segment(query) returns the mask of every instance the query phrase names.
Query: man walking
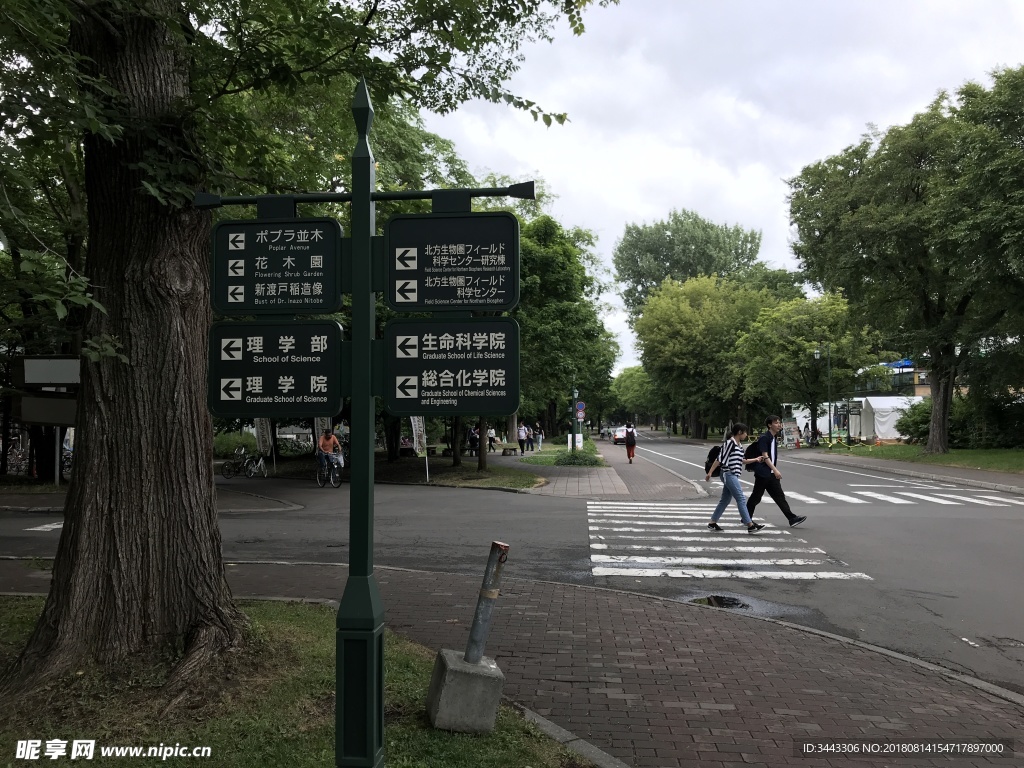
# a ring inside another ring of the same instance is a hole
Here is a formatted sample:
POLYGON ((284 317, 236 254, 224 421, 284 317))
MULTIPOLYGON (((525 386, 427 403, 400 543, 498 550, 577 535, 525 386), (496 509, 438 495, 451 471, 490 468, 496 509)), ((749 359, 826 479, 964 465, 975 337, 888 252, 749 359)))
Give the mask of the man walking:
POLYGON ((777 468, 777 435, 782 429, 782 422, 780 416, 772 415, 765 420, 768 431, 758 439, 758 449, 763 461, 754 466, 755 479, 754 487, 746 504, 752 519, 756 507, 762 500, 765 490, 779 507, 787 519, 790 527, 796 527, 806 521, 806 516, 795 515, 789 505, 781 485, 781 474, 777 468))

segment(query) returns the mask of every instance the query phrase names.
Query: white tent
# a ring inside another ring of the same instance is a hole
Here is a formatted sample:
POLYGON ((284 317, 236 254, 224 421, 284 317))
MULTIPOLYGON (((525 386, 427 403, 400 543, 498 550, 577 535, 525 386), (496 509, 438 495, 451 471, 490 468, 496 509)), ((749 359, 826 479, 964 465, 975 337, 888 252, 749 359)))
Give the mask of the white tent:
MULTIPOLYGON (((882 440, 897 440, 902 436, 897 430, 895 425, 906 409, 924 398, 918 396, 864 397, 862 408, 861 419, 861 428, 866 439, 873 440, 877 437, 882 440)), ((856 426, 856 416, 851 416, 852 426, 856 426)))

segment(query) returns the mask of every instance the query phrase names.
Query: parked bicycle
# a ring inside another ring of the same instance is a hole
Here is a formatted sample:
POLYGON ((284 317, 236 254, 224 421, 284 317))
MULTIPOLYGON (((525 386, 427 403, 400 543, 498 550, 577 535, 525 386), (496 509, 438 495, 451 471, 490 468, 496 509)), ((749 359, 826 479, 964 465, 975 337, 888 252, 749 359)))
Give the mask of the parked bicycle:
POLYGON ((246 450, 244 446, 240 446, 235 449, 233 458, 225 461, 222 466, 222 474, 225 479, 230 479, 237 474, 242 473, 247 456, 246 450))
POLYGON ((317 451, 315 458, 317 463, 316 472, 316 481, 319 487, 323 488, 329 480, 333 488, 338 488, 341 484, 341 470, 344 465, 344 453, 336 453, 326 454, 321 451, 317 451))
POLYGON ((261 473, 263 477, 267 477, 267 467, 263 455, 254 456, 250 454, 244 461, 243 466, 244 472, 247 478, 253 478, 257 473, 261 473))

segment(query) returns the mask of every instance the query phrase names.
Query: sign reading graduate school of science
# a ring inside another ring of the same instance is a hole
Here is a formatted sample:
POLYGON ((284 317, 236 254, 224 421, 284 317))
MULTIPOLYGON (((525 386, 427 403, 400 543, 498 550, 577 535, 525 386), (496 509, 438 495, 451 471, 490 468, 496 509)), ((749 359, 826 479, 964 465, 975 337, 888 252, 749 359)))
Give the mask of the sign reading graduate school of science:
POLYGON ((388 271, 386 302, 393 309, 399 311, 441 311, 470 309, 507 311, 516 308, 519 298, 520 258, 519 222, 513 214, 505 212, 447 214, 443 213, 396 215, 385 226, 384 242, 388 271))
POLYGON ((282 314, 320 314, 337 312, 341 307, 341 269, 340 260, 342 231, 338 222, 328 217, 271 221, 259 220, 224 221, 216 225, 213 235, 212 286, 212 302, 215 310, 223 315, 282 314))
POLYGON ((264 417, 300 417, 333 416, 342 408, 341 367, 342 327, 334 320, 238 323, 215 322, 210 330, 208 381, 208 407, 214 415, 225 418, 264 417))
POLYGON ((519 326, 512 318, 474 318, 465 320, 415 319, 390 321, 385 328, 385 405, 394 415, 425 415, 430 416, 472 414, 509 415, 519 408, 520 379, 519 374, 520 348, 519 326))

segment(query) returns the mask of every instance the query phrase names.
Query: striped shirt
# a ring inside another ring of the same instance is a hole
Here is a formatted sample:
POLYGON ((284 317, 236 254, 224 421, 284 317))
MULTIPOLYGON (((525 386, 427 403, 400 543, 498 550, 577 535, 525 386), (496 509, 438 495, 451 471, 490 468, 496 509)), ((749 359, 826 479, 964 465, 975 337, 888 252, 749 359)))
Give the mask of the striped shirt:
POLYGON ((740 445, 731 437, 723 443, 719 459, 723 470, 741 477, 744 466, 744 448, 740 445))

